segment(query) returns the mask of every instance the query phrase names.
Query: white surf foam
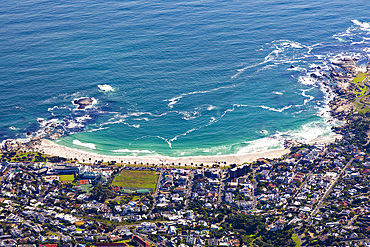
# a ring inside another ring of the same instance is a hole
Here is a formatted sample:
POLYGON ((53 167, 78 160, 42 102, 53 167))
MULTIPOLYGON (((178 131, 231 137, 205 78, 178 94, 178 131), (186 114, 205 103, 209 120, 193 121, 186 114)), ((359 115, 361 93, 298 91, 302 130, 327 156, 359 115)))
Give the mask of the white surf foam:
POLYGON ((107 84, 102 84, 104 85, 97 85, 97 87, 101 90, 105 92, 110 92, 115 91, 113 87, 107 84))
POLYGON ((60 110, 64 109, 69 110, 73 110, 69 107, 65 106, 54 106, 50 108, 48 108, 49 113, 50 112, 52 112, 57 109, 62 109, 60 110))
POLYGON ((298 78, 298 82, 299 82, 304 85, 315 85, 317 81, 317 80, 313 78, 308 75, 304 75, 306 76, 301 76, 298 78))
POLYGON ((111 152, 120 153, 137 153, 150 154, 154 153, 154 151, 146 150, 137 150, 121 149, 117 149, 119 150, 114 150, 111 152))
POLYGON ((196 111, 190 112, 189 112, 184 111, 178 112, 183 115, 182 119, 186 120, 189 121, 187 120, 192 120, 201 116, 201 113, 200 112, 195 110, 196 111))
POLYGON ((283 45, 285 47, 290 47, 298 49, 301 49, 305 47, 300 43, 288 40, 280 40, 282 46, 283 45))
POLYGON ((81 122, 91 119, 93 119, 88 115, 83 116, 74 118, 77 120, 75 121, 81 122))
POLYGON ((308 142, 318 138, 324 136, 328 135, 332 133, 331 126, 327 124, 323 121, 318 121, 316 122, 312 122, 304 125, 300 128, 296 130, 289 131, 285 134, 292 137, 292 139, 293 139, 304 142, 308 142))
POLYGON ((354 42, 353 42, 349 45, 353 45, 364 44, 365 42, 364 38, 362 41, 354 42))
POLYGON ((99 131, 107 129, 109 129, 109 127, 99 127, 101 128, 87 130, 86 132, 91 132, 89 133, 99 131))
POLYGON ((294 105, 290 105, 280 108, 275 108, 262 105, 260 106, 253 106, 255 107, 259 107, 263 109, 270 110, 268 111, 282 112, 286 110, 291 108, 294 105))
POLYGON ((313 100, 315 97, 311 95, 305 94, 308 92, 315 88, 316 87, 312 87, 312 88, 302 90, 302 91, 301 95, 304 97, 308 98, 309 99, 305 99, 303 105, 305 105, 309 102, 313 100))
POLYGON ((73 139, 73 144, 76 145, 86 147, 92 149, 96 149, 96 148, 95 144, 91 143, 84 143, 80 141, 75 139, 74 141, 73 139))
POLYGON ((174 97, 170 99, 166 99, 162 101, 169 102, 167 107, 173 108, 174 105, 181 99, 186 96, 197 94, 203 94, 212 92, 224 89, 236 87, 237 86, 241 84, 239 83, 240 84, 235 84, 227 86, 217 87, 219 88, 214 88, 209 90, 199 91, 195 91, 187 93, 184 93, 178 96, 174 97))
POLYGON ((241 69, 236 70, 238 71, 238 72, 232 76, 230 77, 233 79, 235 78, 244 72, 245 70, 259 66, 265 63, 266 62, 260 62, 262 63, 258 63, 251 65, 249 65, 241 69))
POLYGON ((253 152, 265 151, 271 149, 283 148, 284 140, 283 138, 279 138, 278 136, 272 137, 267 137, 259 139, 252 141, 246 142, 244 143, 248 145, 247 146, 240 149, 237 153, 238 155, 242 154, 255 153, 253 152))
POLYGON ((133 120, 138 121, 144 121, 148 122, 149 120, 149 118, 145 117, 141 118, 137 118, 133 120))
POLYGON ((207 108, 208 112, 209 111, 216 109, 218 107, 211 105, 210 104, 207 108))
POLYGON ((219 153, 223 154, 228 153, 232 146, 222 145, 221 146, 217 146, 205 148, 196 148, 194 149, 196 153, 210 153, 215 154, 219 153))
POLYGON ((65 125, 65 128, 70 129, 83 128, 84 126, 83 124, 79 122, 69 121, 68 120, 68 124, 65 125))
POLYGON ((351 20, 355 25, 360 26, 360 29, 364 31, 370 31, 370 23, 364 22, 362 22, 358 20, 354 19, 355 20, 351 20))
POLYGON ((271 93, 278 95, 283 95, 283 93, 281 92, 274 91, 271 93))
POLYGON ((295 130, 291 130, 286 132, 277 132, 274 135, 252 141, 246 142, 247 146, 240 149, 236 154, 244 154, 265 151, 272 149, 276 149, 283 148, 285 139, 293 139, 302 142, 306 143, 316 139, 324 136, 328 136, 332 133, 331 126, 324 123, 324 121, 318 121, 316 122, 312 122, 304 125, 295 130))

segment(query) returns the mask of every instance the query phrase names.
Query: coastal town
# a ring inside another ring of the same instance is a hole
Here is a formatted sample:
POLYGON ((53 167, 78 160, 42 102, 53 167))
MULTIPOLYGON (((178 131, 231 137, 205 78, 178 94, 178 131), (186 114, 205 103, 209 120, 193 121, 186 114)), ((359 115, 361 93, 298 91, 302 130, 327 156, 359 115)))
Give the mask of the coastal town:
POLYGON ((6 246, 232 246, 370 246, 370 130, 369 126, 370 118, 368 80, 369 67, 359 67, 354 58, 344 58, 334 63, 330 75, 311 74, 317 79, 322 78, 323 84, 331 88, 337 96, 330 102, 332 116, 345 123, 332 128, 341 138, 332 143, 305 144, 286 141, 290 152, 276 159, 261 157, 252 162, 229 164, 218 162, 211 164, 150 163, 83 160, 54 156, 35 151, 34 146, 29 149, 22 144, 10 141, 5 143, 0 158, 0 191, 0 244, 6 246))

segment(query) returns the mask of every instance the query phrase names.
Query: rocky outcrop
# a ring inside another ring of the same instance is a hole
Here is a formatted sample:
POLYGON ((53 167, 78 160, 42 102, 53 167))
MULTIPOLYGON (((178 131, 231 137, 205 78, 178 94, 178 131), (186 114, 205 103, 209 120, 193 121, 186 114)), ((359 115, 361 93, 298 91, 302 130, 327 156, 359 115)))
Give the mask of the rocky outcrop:
POLYGON ((41 141, 41 137, 34 137, 36 138, 32 138, 29 142, 24 143, 16 140, 6 140, 0 148, 0 152, 4 153, 5 152, 36 152, 41 141))
POLYGON ((89 106, 93 105, 94 103, 94 99, 92 98, 87 97, 85 98, 81 98, 73 101, 74 104, 79 106, 77 108, 82 110, 89 106))
POLYGON ((299 141, 291 139, 285 139, 284 142, 284 147, 287 148, 291 148, 293 147, 300 146, 303 144, 299 142, 299 141))
POLYGON ((50 134, 49 137, 50 139, 55 140, 56 140, 62 137, 62 133, 58 132, 56 133, 50 134))
MULTIPOLYGON (((333 66, 330 72, 331 83, 331 87, 336 96, 329 104, 331 108, 331 115, 335 118, 341 120, 346 120, 348 115, 350 115, 356 108, 354 103, 357 99, 355 93, 358 89, 358 85, 353 83, 353 78, 357 76, 360 72, 364 72, 364 68, 357 65, 357 58, 345 57, 339 60, 332 62, 333 66)), ((369 67, 369 63, 367 66, 369 67)))
POLYGON ((335 98, 335 99, 330 102, 331 111, 330 111, 332 116, 337 119, 340 120, 345 120, 347 115, 351 114, 354 109, 354 105, 349 101, 345 99, 342 99, 338 97, 335 98))
POLYGON ((2 151, 5 152, 21 152, 27 150, 27 145, 21 142, 13 140, 8 140, 3 144, 2 151))

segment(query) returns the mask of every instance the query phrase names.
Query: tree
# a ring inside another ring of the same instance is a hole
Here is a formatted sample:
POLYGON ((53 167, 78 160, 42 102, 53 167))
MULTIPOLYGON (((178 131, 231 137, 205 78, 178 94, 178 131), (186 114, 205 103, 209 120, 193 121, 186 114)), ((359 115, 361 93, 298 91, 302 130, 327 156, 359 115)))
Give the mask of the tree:
POLYGON ((100 185, 96 185, 91 191, 91 198, 100 202, 103 202, 108 198, 113 196, 113 192, 108 187, 100 185))

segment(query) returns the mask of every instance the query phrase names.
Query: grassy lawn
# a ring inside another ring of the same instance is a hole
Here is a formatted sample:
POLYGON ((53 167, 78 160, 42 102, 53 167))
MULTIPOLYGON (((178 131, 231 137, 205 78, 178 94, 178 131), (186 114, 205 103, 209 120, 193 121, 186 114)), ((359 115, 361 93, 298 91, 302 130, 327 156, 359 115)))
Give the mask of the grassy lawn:
POLYGON ((74 175, 60 175, 59 178, 60 176, 60 181, 63 182, 68 182, 66 183, 70 182, 73 182, 74 180, 74 175))
POLYGON ((356 102, 354 102, 355 106, 356 106, 355 111, 356 111, 360 114, 364 114, 370 110, 367 106, 362 106, 364 105, 359 104, 356 102))
POLYGON ((357 95, 360 95, 357 97, 362 97, 368 91, 368 87, 362 85, 362 81, 366 79, 367 75, 366 73, 360 73, 357 77, 353 78, 353 83, 355 83, 356 84, 358 88, 354 93, 357 95))
POLYGON ((154 171, 136 171, 124 170, 118 175, 114 178, 112 185, 115 186, 119 186, 125 188, 136 188, 151 189, 155 189, 157 184, 158 176, 154 171))
POLYGON ((91 195, 90 191, 94 188, 93 187, 91 184, 87 184, 85 185, 80 185, 80 186, 82 190, 82 191, 86 193, 86 195, 90 196, 91 195))
POLYGON ((301 244, 297 235, 295 234, 292 235, 292 239, 295 243, 295 246, 297 247, 301 247, 301 244))
POLYGON ((133 201, 139 200, 140 198, 140 196, 134 196, 132 200, 133 201))
POLYGON ((359 96, 356 97, 361 97, 365 95, 368 90, 368 88, 366 86, 362 87, 363 86, 359 85, 358 86, 360 90, 356 90, 355 93, 355 94, 359 96))
POLYGON ((357 83, 361 83, 366 77, 367 76, 366 73, 360 73, 359 75, 354 78, 353 77, 353 82, 357 84, 357 83))
MULTIPOLYGON (((354 78, 352 82, 357 85, 357 89, 353 92, 357 95, 357 98, 362 97, 366 94, 369 89, 367 86, 363 86, 362 83, 362 81, 367 80, 367 74, 365 73, 360 73, 359 75, 354 78)), ((354 103, 356 107, 355 110, 356 111, 360 114, 364 114, 369 111, 369 107, 368 107, 365 105, 360 104, 356 102, 356 100, 355 99, 354 103)), ((364 104, 366 104, 366 99, 370 96, 366 96, 366 97, 360 99, 360 102, 364 104)))

